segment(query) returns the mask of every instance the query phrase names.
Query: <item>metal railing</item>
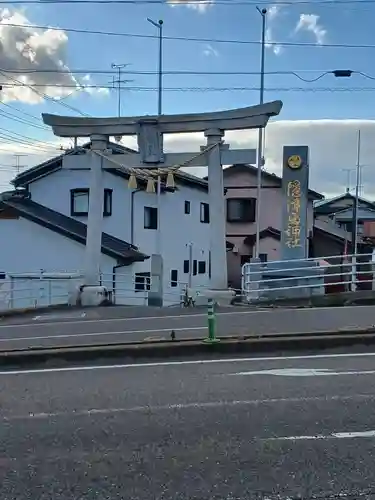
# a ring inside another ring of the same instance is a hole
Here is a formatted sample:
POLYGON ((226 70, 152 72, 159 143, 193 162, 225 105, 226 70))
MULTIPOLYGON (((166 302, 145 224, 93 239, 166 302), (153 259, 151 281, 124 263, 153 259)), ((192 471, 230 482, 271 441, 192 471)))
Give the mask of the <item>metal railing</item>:
POLYGON ((265 263, 253 262, 245 264, 242 268, 242 287, 241 294, 244 300, 249 302, 258 300, 284 298, 294 298, 309 297, 313 295, 324 295, 337 292, 364 290, 372 290, 374 286, 374 278, 375 262, 372 262, 372 254, 340 255, 306 259, 283 261, 270 261, 265 263))
POLYGON ((5 279, 0 280, 0 311, 5 311, 13 309, 27 309, 45 306, 60 305, 64 305, 68 303, 69 297, 72 291, 82 280, 82 274, 79 272, 63 272, 46 273, 44 272, 34 273, 12 273, 6 274, 5 279))

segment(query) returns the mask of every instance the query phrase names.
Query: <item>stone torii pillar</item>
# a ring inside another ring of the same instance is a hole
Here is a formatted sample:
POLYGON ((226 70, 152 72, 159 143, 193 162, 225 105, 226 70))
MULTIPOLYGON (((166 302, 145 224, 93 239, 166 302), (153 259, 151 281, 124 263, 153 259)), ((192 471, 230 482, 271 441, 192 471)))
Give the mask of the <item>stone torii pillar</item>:
MULTIPOLYGON (((90 137, 93 147, 91 166, 91 174, 89 211, 86 247, 87 263, 85 281, 86 285, 96 285, 98 281, 98 273, 100 260, 103 210, 103 194, 98 192, 100 174, 98 170, 103 168, 102 162, 94 160, 95 150, 105 153, 105 138, 116 136, 137 135, 138 141, 139 153, 124 155, 123 165, 134 168, 155 168, 172 167, 191 160, 189 166, 208 166, 210 221, 209 227, 210 235, 211 275, 210 286, 212 290, 227 290, 226 233, 226 224, 222 165, 238 163, 252 163, 254 159, 254 150, 231 150, 221 142, 226 130, 236 130, 264 128, 270 117, 278 115, 282 107, 282 101, 275 101, 260 105, 211 113, 107 118, 68 117, 48 114, 41 115, 45 124, 51 126, 55 135, 61 137, 90 137), (164 154, 163 149, 163 134, 182 133, 203 131, 207 139, 207 153, 196 159, 197 153, 178 153, 164 154)), ((74 157, 77 162, 80 157, 74 157)))

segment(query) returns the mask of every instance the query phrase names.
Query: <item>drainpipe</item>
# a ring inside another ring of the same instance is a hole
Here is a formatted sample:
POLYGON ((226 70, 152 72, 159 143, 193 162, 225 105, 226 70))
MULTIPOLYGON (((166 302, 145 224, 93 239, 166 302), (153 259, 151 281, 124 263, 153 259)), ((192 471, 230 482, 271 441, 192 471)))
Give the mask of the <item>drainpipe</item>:
POLYGON ((140 188, 133 190, 131 193, 131 198, 130 217, 130 242, 133 246, 134 244, 134 197, 135 193, 142 191, 142 189, 138 189, 140 188))
MULTIPOLYGON (((134 246, 134 195, 138 192, 143 190, 138 188, 138 189, 133 190, 131 193, 131 197, 130 218, 130 244, 134 246)), ((114 266, 113 265, 112 274, 112 292, 114 297, 115 297, 116 287, 116 270, 122 267, 124 267, 128 265, 126 264, 118 264, 114 266)))

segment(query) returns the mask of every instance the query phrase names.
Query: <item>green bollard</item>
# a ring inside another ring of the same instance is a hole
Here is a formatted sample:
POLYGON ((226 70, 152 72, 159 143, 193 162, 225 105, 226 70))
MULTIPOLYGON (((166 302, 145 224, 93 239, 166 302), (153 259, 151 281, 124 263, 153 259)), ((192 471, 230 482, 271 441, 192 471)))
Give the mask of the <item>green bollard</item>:
POLYGON ((216 337, 216 322, 215 309, 214 300, 211 298, 209 298, 208 301, 207 317, 208 321, 208 336, 204 341, 204 342, 209 343, 216 343, 221 342, 219 341, 221 340, 216 337))

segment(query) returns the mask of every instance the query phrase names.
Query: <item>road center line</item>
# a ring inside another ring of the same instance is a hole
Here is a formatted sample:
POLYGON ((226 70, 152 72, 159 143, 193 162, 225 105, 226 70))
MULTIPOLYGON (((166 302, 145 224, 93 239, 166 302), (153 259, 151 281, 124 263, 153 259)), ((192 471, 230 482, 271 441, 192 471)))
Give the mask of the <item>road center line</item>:
POLYGON ((206 326, 199 327, 194 327, 172 328, 151 329, 135 330, 130 330, 110 332, 79 333, 55 335, 40 336, 20 337, 0 338, 0 343, 4 342, 23 341, 35 340, 58 339, 66 338, 83 337, 88 337, 112 335, 116 335, 139 334, 145 334, 163 332, 169 332, 169 334, 172 330, 176 331, 174 332, 185 331, 207 330, 206 326))
MULTIPOLYGON (((0 421, 6 421, 32 419, 46 419, 68 417, 80 417, 121 413, 147 413, 167 411, 181 411, 193 409, 198 410, 216 409, 224 407, 245 406, 256 406, 277 404, 284 403, 309 403, 314 402, 345 401, 352 400, 356 401, 363 400, 375 400, 375 395, 361 394, 344 396, 337 395, 329 396, 303 397, 289 398, 274 398, 264 399, 223 401, 201 402, 179 403, 163 405, 148 405, 118 408, 96 408, 84 410, 57 412, 41 412, 22 415, 6 416, 1 417, 0 421)), ((308 438, 305 436, 295 437, 267 438, 270 439, 278 439, 282 440, 291 439, 299 439, 308 438)))

